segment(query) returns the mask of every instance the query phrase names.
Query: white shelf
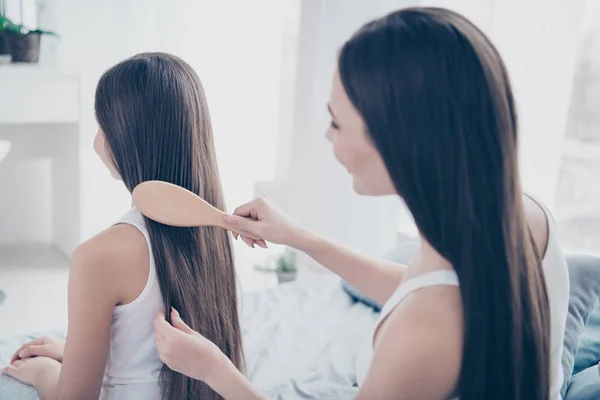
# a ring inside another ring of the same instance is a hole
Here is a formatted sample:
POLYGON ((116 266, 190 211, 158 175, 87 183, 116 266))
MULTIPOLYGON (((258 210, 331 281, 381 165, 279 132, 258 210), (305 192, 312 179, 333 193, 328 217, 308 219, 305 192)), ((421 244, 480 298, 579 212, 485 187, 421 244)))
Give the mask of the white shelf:
POLYGON ((48 65, 41 63, 36 64, 20 63, 15 64, 11 63, 0 64, 0 76, 19 78, 32 76, 52 79, 59 78, 71 78, 78 79, 80 75, 77 71, 61 68, 55 65, 48 65))
POLYGON ((15 65, 9 64, 0 66, 0 123, 5 124, 73 123, 79 123, 79 78, 77 74, 60 70, 55 68, 47 68, 37 65, 15 65))
POLYGON ((15 233, 9 240, 35 242, 51 242, 65 254, 70 254, 80 241, 81 231, 80 205, 82 196, 80 190, 80 82, 80 75, 75 72, 43 64, 0 64, 0 143, 11 146, 11 150, 0 165, 0 191, 4 194, 0 201, 0 220, 4 225, 3 229, 15 233), (24 192, 24 182, 36 192, 31 195, 24 192), (21 223, 21 218, 26 219, 25 223, 21 223))

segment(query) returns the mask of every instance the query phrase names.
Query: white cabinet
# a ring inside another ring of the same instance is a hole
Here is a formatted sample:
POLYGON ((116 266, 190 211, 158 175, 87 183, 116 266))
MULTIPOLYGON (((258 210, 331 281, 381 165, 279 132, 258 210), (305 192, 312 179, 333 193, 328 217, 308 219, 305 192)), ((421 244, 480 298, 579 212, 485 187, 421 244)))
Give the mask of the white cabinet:
MULTIPOLYGON (((52 248, 67 257, 80 241, 79 139, 80 103, 80 80, 78 75, 35 65, 0 65, 0 141, 5 149, 10 146, 8 153, 0 163, 0 246, 34 244, 52 248)), ((0 247, 0 270, 3 253, 0 247)))
POLYGON ((79 123, 79 80, 77 75, 51 71, 29 66, 0 66, 0 124, 26 124, 79 123))

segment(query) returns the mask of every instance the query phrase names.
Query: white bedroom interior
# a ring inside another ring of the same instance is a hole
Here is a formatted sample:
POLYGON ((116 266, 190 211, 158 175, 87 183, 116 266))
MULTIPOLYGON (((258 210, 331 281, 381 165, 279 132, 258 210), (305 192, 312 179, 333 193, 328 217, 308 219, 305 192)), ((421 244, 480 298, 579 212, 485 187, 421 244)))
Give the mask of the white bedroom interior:
MULTIPOLYGON (((66 283, 69 255, 76 246, 117 220, 130 206, 127 191, 107 173, 93 151, 92 141, 97 128, 92 107, 95 85, 103 70, 124 58, 143 51, 169 51, 187 60, 198 72, 206 91, 212 115, 221 175, 229 210, 259 194, 271 196, 304 225, 371 254, 384 254, 400 240, 417 232, 397 198, 360 198, 351 192, 348 175, 333 159, 323 137, 328 120, 325 106, 335 59, 331 56, 346 38, 365 21, 398 8, 417 4, 450 6, 470 18, 492 37, 507 63, 515 89, 521 120, 521 164, 524 189, 546 203, 553 211, 567 250, 597 252, 600 246, 600 105, 600 0, 453 0, 449 1, 355 0, 201 0, 30 0, 22 11, 9 0, 4 0, 15 17, 59 33, 60 38, 44 37, 39 65, 0 63, 0 290, 7 296, 0 308, 0 337, 21 333, 62 328, 66 323, 66 283), (533 19, 527 17, 531 12, 542 17, 533 19)), ((255 265, 267 265, 284 250, 276 245, 269 251, 247 249, 239 242, 235 244, 240 281, 244 292, 260 291, 278 285, 275 274, 254 269, 255 265)), ((300 279, 323 271, 309 260, 301 259, 300 279)))

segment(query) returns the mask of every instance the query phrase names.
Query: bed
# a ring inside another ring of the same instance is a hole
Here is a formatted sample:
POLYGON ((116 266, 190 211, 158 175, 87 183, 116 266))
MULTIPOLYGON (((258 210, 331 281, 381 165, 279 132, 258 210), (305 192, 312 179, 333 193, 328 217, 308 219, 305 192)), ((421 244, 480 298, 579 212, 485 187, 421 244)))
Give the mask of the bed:
MULTIPOLYGON (((246 295, 242 301, 242 316, 248 377, 273 399, 352 399, 356 394, 354 371, 357 348, 367 336, 368 330, 375 322, 377 313, 372 309, 354 301, 343 291, 337 278, 328 276, 315 280, 283 285, 267 292, 246 295)), ((39 398, 33 389, 4 376, 0 376, 0 400, 33 400, 39 398)), ((0 341, 0 365, 6 365, 14 351, 24 342, 37 335, 0 341)))
MULTIPOLYGON (((359 346, 365 339, 377 316, 374 309, 350 297, 343 289, 339 279, 330 275, 305 281, 282 285, 266 292, 246 295, 242 302, 242 312, 248 377, 258 386, 264 390, 271 399, 353 399, 356 395, 354 367, 359 346)), ((595 352, 592 348, 585 357, 576 358, 575 363, 581 370, 572 380, 566 400, 600 399, 600 379, 595 352)), ((34 390, 4 376, 0 376, 0 400, 33 400, 38 398, 34 390)), ((600 342, 600 310, 597 309, 589 322, 582 342, 587 340, 593 345, 600 342)), ((20 337, 13 340, 0 341, 0 365, 6 364, 15 349, 31 337, 20 337)))

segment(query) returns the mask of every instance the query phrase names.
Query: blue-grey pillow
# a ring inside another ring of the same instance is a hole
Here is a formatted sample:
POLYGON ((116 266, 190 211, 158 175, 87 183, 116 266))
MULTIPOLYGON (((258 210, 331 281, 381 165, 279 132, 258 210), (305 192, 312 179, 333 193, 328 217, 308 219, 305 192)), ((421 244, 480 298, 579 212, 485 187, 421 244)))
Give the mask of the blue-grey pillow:
MULTIPOLYGON (((402 264, 408 264, 418 247, 419 242, 416 240, 410 240, 403 243, 385 256, 386 259, 402 264)), ((355 301, 362 303, 372 308, 376 311, 381 311, 382 305, 362 293, 362 292, 352 285, 345 281, 342 281, 342 287, 347 294, 355 301)))
POLYGON ((600 384, 599 367, 598 365, 594 365, 576 374, 574 374, 569 385, 569 388, 564 399, 567 400, 585 400, 600 399, 600 384))
MULTIPOLYGON (((585 327, 585 329, 581 337, 574 362, 573 375, 574 375, 591 367, 598 364, 600 361, 600 303, 597 303, 585 327)), ((600 384, 600 379, 597 380, 600 384)))
POLYGON ((365 295, 358 289, 344 280, 342 283, 342 287, 345 292, 355 301, 363 304, 374 309, 375 311, 380 312, 382 308, 382 305, 369 297, 365 295))
POLYGON ((560 393, 565 396, 574 369, 575 357, 585 328, 592 313, 596 307, 600 294, 600 257, 589 255, 572 255, 567 257, 569 271, 570 285, 570 294, 569 307, 566 324, 562 362, 564 377, 564 382, 560 393))

